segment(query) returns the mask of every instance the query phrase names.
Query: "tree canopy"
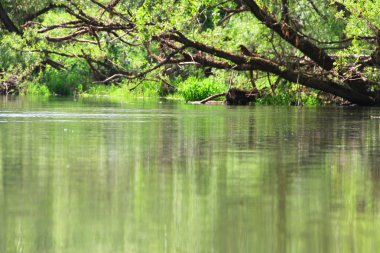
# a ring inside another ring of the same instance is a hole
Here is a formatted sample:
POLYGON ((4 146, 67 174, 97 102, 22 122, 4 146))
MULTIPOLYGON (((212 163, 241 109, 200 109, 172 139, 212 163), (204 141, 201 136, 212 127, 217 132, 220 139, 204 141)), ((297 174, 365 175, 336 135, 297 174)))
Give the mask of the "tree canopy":
POLYGON ((69 72, 74 68, 92 74, 81 82, 94 83, 118 83, 130 80, 158 79, 170 85, 170 79, 202 73, 207 77, 209 72, 223 76, 228 83, 227 73, 236 73, 247 85, 257 89, 255 82, 262 79, 268 89, 274 92, 282 82, 286 87, 295 84, 335 96, 359 105, 380 105, 380 84, 380 21, 377 16, 380 11, 380 0, 362 1, 300 0, 151 0, 130 1, 126 0, 46 0, 16 1, 2 0, 0 4, 1 40, 0 70, 3 74, 3 79, 16 74, 19 83, 34 79, 48 78, 45 72, 69 72))

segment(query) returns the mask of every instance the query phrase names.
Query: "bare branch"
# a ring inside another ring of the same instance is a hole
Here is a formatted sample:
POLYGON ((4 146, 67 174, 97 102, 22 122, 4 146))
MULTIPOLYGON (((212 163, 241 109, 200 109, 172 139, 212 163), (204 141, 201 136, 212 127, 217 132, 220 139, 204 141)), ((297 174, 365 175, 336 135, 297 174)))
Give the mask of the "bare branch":
POLYGON ((209 101, 222 96, 226 96, 226 93, 217 93, 219 94, 215 94, 204 99, 199 102, 202 104, 204 104, 209 101))

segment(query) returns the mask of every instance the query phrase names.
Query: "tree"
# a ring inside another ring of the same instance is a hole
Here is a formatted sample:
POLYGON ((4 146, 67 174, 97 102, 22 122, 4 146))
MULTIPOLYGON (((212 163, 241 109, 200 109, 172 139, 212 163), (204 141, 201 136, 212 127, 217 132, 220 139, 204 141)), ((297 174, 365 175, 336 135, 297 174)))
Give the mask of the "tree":
MULTIPOLYGON (((249 73, 253 76, 253 71, 275 76, 286 81, 331 94, 360 105, 380 105, 379 91, 380 77, 378 72, 380 65, 380 21, 376 18, 379 12, 380 0, 367 1, 289 0, 256 1, 252 0, 231 0, 227 1, 215 0, 189 1, 168 0, 132 2, 119 0, 106 1, 88 0, 70 0, 65 4, 51 2, 33 13, 52 11, 50 18, 38 23, 27 23, 22 26, 36 37, 31 41, 27 41, 23 47, 29 48, 29 52, 38 53, 54 57, 80 58, 86 61, 98 80, 103 83, 116 82, 121 79, 145 78, 167 65, 193 66, 249 73), (144 56, 136 64, 134 60, 137 54, 144 56)), ((0 5, 1 20, 4 26, 9 32, 22 33, 16 25, 12 25, 9 16, 0 5)), ((28 14, 29 22, 39 15, 28 14)))
MULTIPOLYGON (((174 60, 176 62, 184 62, 193 61, 202 66, 224 69, 233 69, 239 71, 248 71, 257 70, 274 74, 293 83, 298 83, 307 87, 323 91, 343 98, 351 102, 363 105, 374 105, 380 102, 376 91, 379 85, 378 75, 374 75, 379 67, 377 57, 379 53, 380 31, 369 15, 367 17, 361 14, 356 15, 356 19, 364 19, 370 29, 366 29, 369 34, 360 35, 354 33, 352 37, 337 41, 321 41, 306 34, 298 27, 290 22, 294 17, 288 12, 281 19, 269 12, 270 6, 259 5, 256 1, 250 0, 237 1, 237 7, 242 6, 244 10, 249 12, 266 27, 298 51, 294 53, 288 53, 275 56, 276 52, 269 53, 273 57, 266 57, 259 53, 251 55, 234 53, 203 43, 190 39, 179 30, 172 30, 155 37, 158 41, 169 46, 174 49, 185 48, 192 48, 199 51, 195 54, 181 50, 182 57, 174 60), (316 44, 337 44, 343 46, 338 48, 349 49, 352 43, 359 40, 367 48, 373 51, 371 55, 353 54, 348 54, 343 51, 339 54, 330 54, 328 50, 316 44), (290 58, 292 62, 284 61, 284 57, 290 58)), ((360 9, 373 7, 375 3, 367 6, 363 4, 360 9)), ((358 7, 355 1, 348 6, 354 8, 358 7)), ((236 8, 228 11, 230 12, 241 13, 236 8)), ((288 5, 290 1, 281 1, 290 9, 288 5)), ((338 3, 341 8, 343 3, 338 3)), ((320 11, 316 13, 321 16, 320 11)), ((315 8, 315 4, 311 5, 315 8)))

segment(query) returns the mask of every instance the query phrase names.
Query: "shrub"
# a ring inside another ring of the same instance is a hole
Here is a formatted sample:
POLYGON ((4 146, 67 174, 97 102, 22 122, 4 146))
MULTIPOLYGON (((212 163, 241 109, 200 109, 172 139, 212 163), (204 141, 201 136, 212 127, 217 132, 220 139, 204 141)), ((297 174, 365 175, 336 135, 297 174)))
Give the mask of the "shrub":
POLYGON ((199 79, 195 77, 189 77, 184 81, 180 83, 179 82, 178 90, 179 92, 185 100, 186 101, 192 101, 201 100, 206 98, 214 94, 220 93, 225 91, 226 90, 226 86, 210 78, 203 79, 199 79))
POLYGON ((46 85, 31 83, 29 83, 26 87, 25 91, 24 89, 25 94, 33 96, 50 96, 51 94, 47 86, 46 85))
POLYGON ((82 61, 74 59, 71 65, 67 64, 69 68, 61 70, 57 70, 49 67, 41 74, 40 82, 45 85, 49 89, 51 93, 61 95, 72 95, 74 90, 75 89, 79 89, 80 84, 84 88, 83 86, 91 82, 90 72, 86 63, 82 61))
MULTIPOLYGON (((256 104, 267 105, 295 105, 297 104, 299 99, 297 95, 298 94, 290 93, 281 93, 273 96, 271 95, 264 96, 260 98, 257 99, 256 104)), ((299 102, 303 105, 310 106, 314 106, 320 104, 320 102, 317 97, 313 94, 302 94, 299 102)))

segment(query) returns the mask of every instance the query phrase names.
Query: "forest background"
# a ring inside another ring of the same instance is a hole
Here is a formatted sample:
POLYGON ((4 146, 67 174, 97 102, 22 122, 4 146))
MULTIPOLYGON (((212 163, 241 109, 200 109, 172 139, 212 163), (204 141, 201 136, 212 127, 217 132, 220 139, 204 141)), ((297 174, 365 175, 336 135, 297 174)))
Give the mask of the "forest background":
POLYGON ((98 95, 121 96, 160 96, 183 99, 187 101, 201 100, 216 94, 233 103, 244 104, 252 101, 263 104, 291 104, 350 103, 362 105, 380 105, 380 18, 380 0, 357 1, 305 0, 298 1, 288 0, 136 0, 0 0, 0 89, 2 94, 12 94, 78 96, 98 95))

